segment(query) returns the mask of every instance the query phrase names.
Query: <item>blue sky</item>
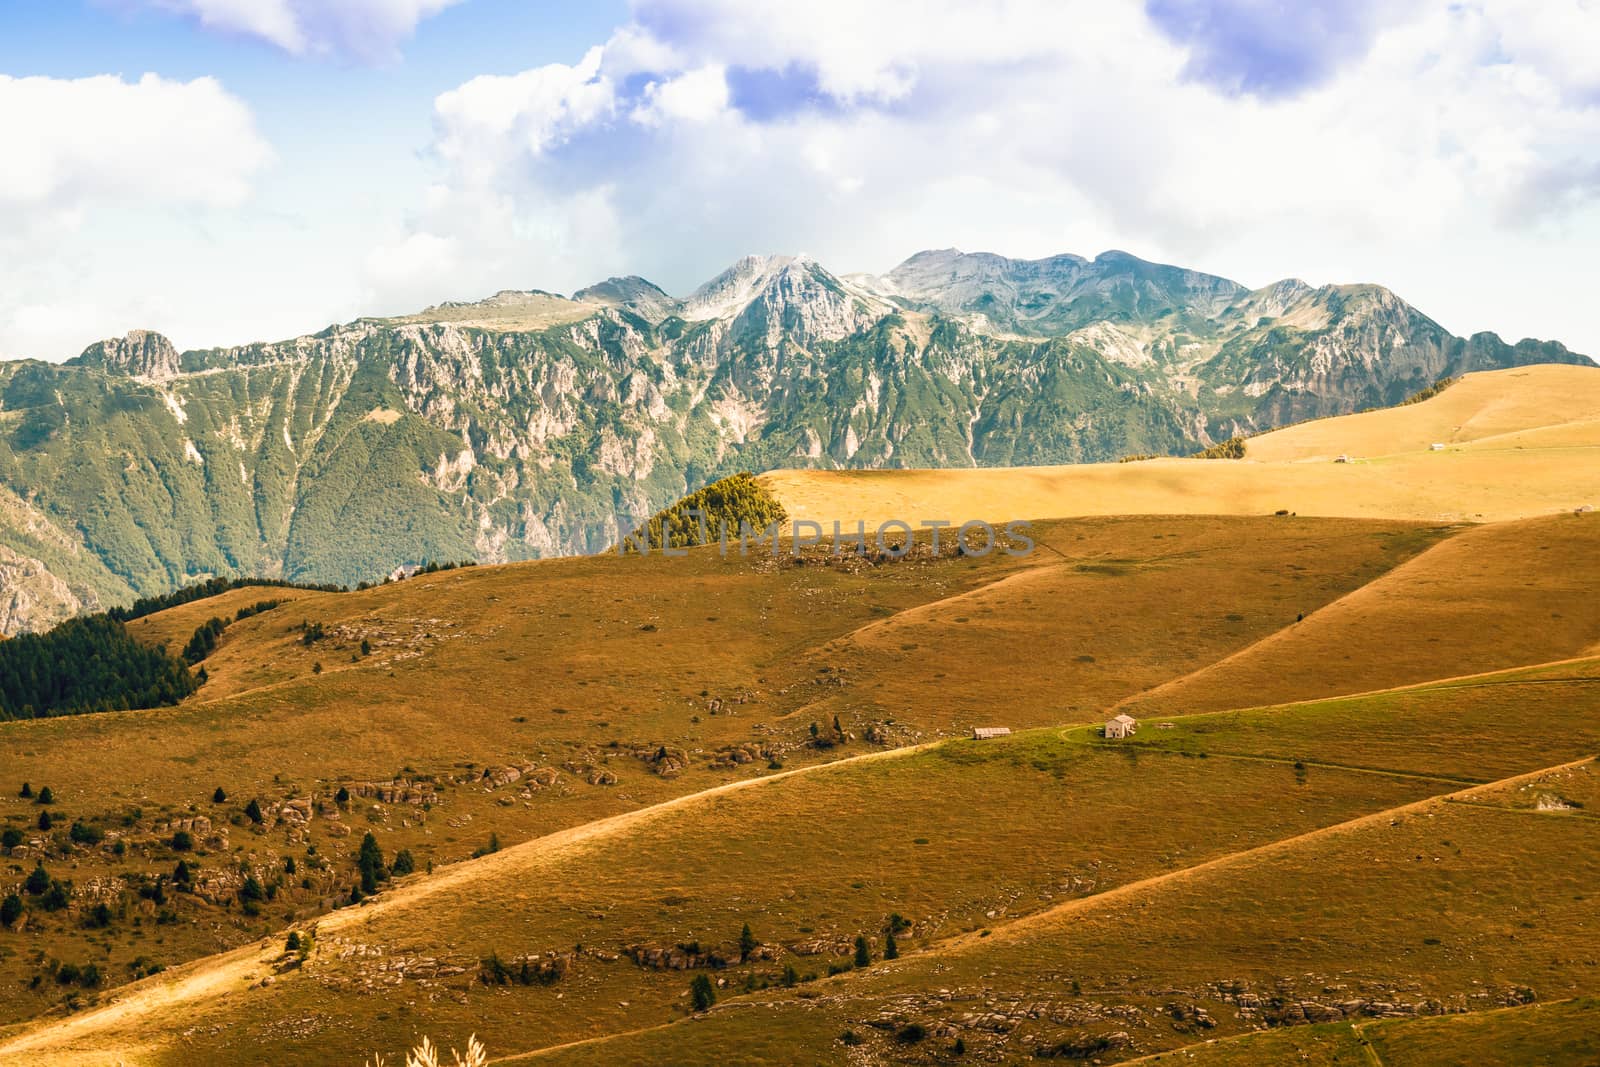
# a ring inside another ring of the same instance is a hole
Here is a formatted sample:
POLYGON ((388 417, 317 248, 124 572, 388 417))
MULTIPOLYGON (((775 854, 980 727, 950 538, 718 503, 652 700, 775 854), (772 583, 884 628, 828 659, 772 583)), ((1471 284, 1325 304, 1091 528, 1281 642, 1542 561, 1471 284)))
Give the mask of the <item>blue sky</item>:
POLYGON ((764 2, 760 0, 634 0, 633 4, 471 0, 0 0, 0 193, 0 357, 66 358, 97 337, 148 326, 190 347, 291 336, 335 321, 520 287, 568 291, 613 273, 639 273, 682 293, 746 252, 809 252, 837 271, 882 271, 920 248, 954 246, 1026 257, 1117 248, 1263 285, 1281 277, 1386 283, 1454 331, 1549 337, 1600 354, 1600 324, 1591 312, 1600 229, 1600 9, 1592 0, 1245 0, 764 2))

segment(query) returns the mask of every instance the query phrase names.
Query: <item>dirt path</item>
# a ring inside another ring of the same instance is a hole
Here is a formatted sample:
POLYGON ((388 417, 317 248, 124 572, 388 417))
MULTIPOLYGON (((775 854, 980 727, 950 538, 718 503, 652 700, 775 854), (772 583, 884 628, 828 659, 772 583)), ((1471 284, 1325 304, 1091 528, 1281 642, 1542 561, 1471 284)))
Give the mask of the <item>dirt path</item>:
MULTIPOLYGON (((1539 769, 1404 804, 1230 854, 1083 897, 988 928, 987 935, 976 931, 956 935, 900 960, 879 962, 869 971, 852 971, 813 983, 813 988, 826 981, 834 991, 850 982, 870 980, 905 969, 926 965, 930 957, 942 957, 980 947, 1016 941, 1038 928, 1053 925, 1084 911, 1101 911, 1107 904, 1183 884, 1223 869, 1267 858, 1311 844, 1381 824, 1400 816, 1419 813, 1440 804, 1469 798, 1478 793, 1513 787, 1549 774, 1591 764, 1596 757, 1587 758, 1539 769)), ((494 1059, 492 1063, 528 1062, 568 1049, 693 1023, 692 1017, 641 1029, 565 1043, 494 1059)), ((740 1000, 729 1000, 730 1007, 738 1005, 740 1000)))
MULTIPOLYGON (((1578 656, 1500 668, 1493 670, 1412 682, 1369 690, 1312 697, 1272 704, 1223 708, 1181 716, 1168 715, 1163 718, 1191 717, 1232 712, 1297 707, 1343 700, 1355 700, 1381 695, 1423 690, 1473 688, 1489 685, 1510 685, 1576 683, 1600 683, 1600 675, 1539 678, 1515 678, 1506 676, 1531 670, 1580 664, 1595 664, 1600 657, 1600 644, 1596 644, 1578 656)), ((1109 709, 1108 716, 1141 700, 1158 696, 1165 690, 1245 655, 1280 636, 1284 631, 1278 630, 1234 653, 1199 668, 1192 672, 1123 698, 1109 709)))
MULTIPOLYGON (((44 1050, 49 1050, 52 1062, 109 1062, 103 1048, 74 1053, 71 1044, 97 1032, 114 1030, 144 1014, 183 1004, 192 1012, 200 1002, 245 989, 248 976, 271 972, 268 963, 280 953, 277 935, 230 952, 194 961, 114 991, 99 1007, 62 1019, 51 1018, 24 1024, 9 1035, 0 1035, 0 1063, 37 1064, 44 1050)), ((644 808, 571 827, 509 847, 490 855, 441 867, 425 879, 388 890, 364 906, 341 909, 311 920, 320 936, 362 924, 380 914, 412 908, 474 880, 508 870, 523 870, 558 858, 594 840, 634 829, 652 820, 695 803, 788 778, 815 773, 850 764, 909 757, 942 742, 932 741, 917 745, 877 751, 719 785, 644 808)))

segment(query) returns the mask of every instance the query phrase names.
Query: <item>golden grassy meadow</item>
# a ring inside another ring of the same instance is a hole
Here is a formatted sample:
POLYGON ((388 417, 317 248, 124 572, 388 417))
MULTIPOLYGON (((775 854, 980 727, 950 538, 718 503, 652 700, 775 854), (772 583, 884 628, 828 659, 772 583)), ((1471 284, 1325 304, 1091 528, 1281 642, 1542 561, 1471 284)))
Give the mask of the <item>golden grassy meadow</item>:
POLYGON ((208 684, 177 708, 1 724, 0 824, 23 838, 0 862, 0 896, 40 865, 73 887, 72 904, 0 930, 0 1064, 360 1063, 374 1052, 396 1059, 423 1035, 458 1049, 475 1033, 498 1063, 1594 1063, 1600 1043, 1600 938, 1594 920, 1600 869, 1600 514, 1573 512, 1600 497, 1600 369, 1538 367, 1472 376, 1419 405, 1295 426, 1248 441, 1245 459, 995 471, 776 472, 763 478, 796 518, 1031 518, 1038 550, 1024 558, 928 552, 872 563, 809 549, 805 558, 606 556, 439 572, 352 594, 243 589, 130 623, 139 639, 180 648, 199 623, 269 598, 288 602, 230 625, 205 663, 208 684), (357 846, 370 831, 390 864, 405 849, 414 867, 353 904, 357 846), (1108 742, 1096 727, 1119 709, 1141 720, 1135 737, 1108 742), (54 792, 49 832, 21 783, 54 792), (74 843, 64 830, 79 821, 101 829, 102 841, 74 843), (690 984, 703 977, 717 1003, 695 1011, 690 984), (1008 739, 971 741, 980 725, 1011 726, 1008 739), (171 880, 178 862, 193 865, 191 892, 171 880), (60 980, 93 964, 100 981, 60 980))

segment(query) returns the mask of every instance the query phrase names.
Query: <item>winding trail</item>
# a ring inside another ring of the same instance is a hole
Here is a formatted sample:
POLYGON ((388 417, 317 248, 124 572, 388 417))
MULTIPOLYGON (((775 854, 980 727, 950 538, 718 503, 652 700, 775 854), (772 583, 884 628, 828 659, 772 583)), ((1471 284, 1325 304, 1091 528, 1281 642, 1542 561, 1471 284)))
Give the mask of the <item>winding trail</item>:
MULTIPOLYGON (((850 983, 876 979, 925 964, 932 957, 947 956, 977 947, 1017 941, 1040 927, 1052 926, 1083 912, 1103 909, 1107 904, 1180 885, 1224 869, 1270 857, 1328 839, 1360 831, 1406 815, 1419 814, 1439 805, 1469 799, 1476 793, 1510 788, 1555 773, 1594 763, 1597 757, 1589 757, 1539 769, 1389 808, 1229 854, 1174 871, 1165 872, 991 926, 987 935, 974 931, 949 937, 912 955, 875 964, 870 971, 851 971, 811 983, 813 989, 825 982, 836 991, 850 983)), ((691 1024, 695 1016, 662 1024, 559 1044, 493 1059, 491 1063, 523 1063, 570 1049, 691 1024)), ((743 998, 726 1001, 729 1008, 738 1008, 743 998)))
MULTIPOLYGON (((341 909, 308 921, 320 936, 367 922, 376 915, 414 908, 486 875, 522 869, 557 858, 593 840, 625 832, 687 806, 764 784, 847 765, 909 757, 944 742, 939 740, 898 748, 871 752, 726 783, 632 811, 567 828, 476 858, 441 867, 424 879, 387 890, 366 905, 341 909)), ((206 1001, 245 989, 250 982, 271 971, 270 963, 282 953, 279 933, 246 946, 185 964, 116 990, 96 1008, 64 1018, 50 1017, 26 1023, 9 1034, 0 1034, 0 1064, 38 1064, 37 1054, 51 1049, 52 1062, 70 1062, 73 1042, 99 1031, 110 1030, 148 1012, 182 1004, 192 1013, 206 1001)), ((107 1062, 104 1051, 87 1049, 81 1054, 97 1063, 107 1062)))

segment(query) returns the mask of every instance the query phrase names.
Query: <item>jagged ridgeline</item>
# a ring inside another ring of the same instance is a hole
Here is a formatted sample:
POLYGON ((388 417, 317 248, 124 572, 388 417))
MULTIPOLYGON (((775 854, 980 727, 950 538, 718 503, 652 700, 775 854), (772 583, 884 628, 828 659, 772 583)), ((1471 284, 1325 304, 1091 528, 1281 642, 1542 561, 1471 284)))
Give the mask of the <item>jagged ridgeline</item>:
POLYGON ((677 548, 719 543, 725 532, 730 540, 737 539, 745 526, 759 533, 789 517, 780 502, 749 472, 742 472, 712 483, 652 516, 643 526, 621 542, 622 551, 657 550, 664 546, 677 548))
POLYGON ((1454 336, 1388 291, 1371 285, 1313 287, 1291 279, 1254 290, 1227 279, 1114 252, 1028 261, 950 250, 920 253, 883 276, 835 275, 807 257, 749 257, 681 299, 639 278, 615 278, 570 296, 520 290, 395 318, 363 318, 291 340, 184 352, 147 330, 94 344, 70 363, 0 362, 0 633, 41 630, 56 622, 220 575, 355 585, 424 559, 473 559, 489 563, 602 550, 671 502, 738 471, 1005 466, 1113 461, 1125 455, 1182 456, 1289 422, 1396 404, 1444 376, 1539 362, 1586 362, 1556 342, 1454 336))

